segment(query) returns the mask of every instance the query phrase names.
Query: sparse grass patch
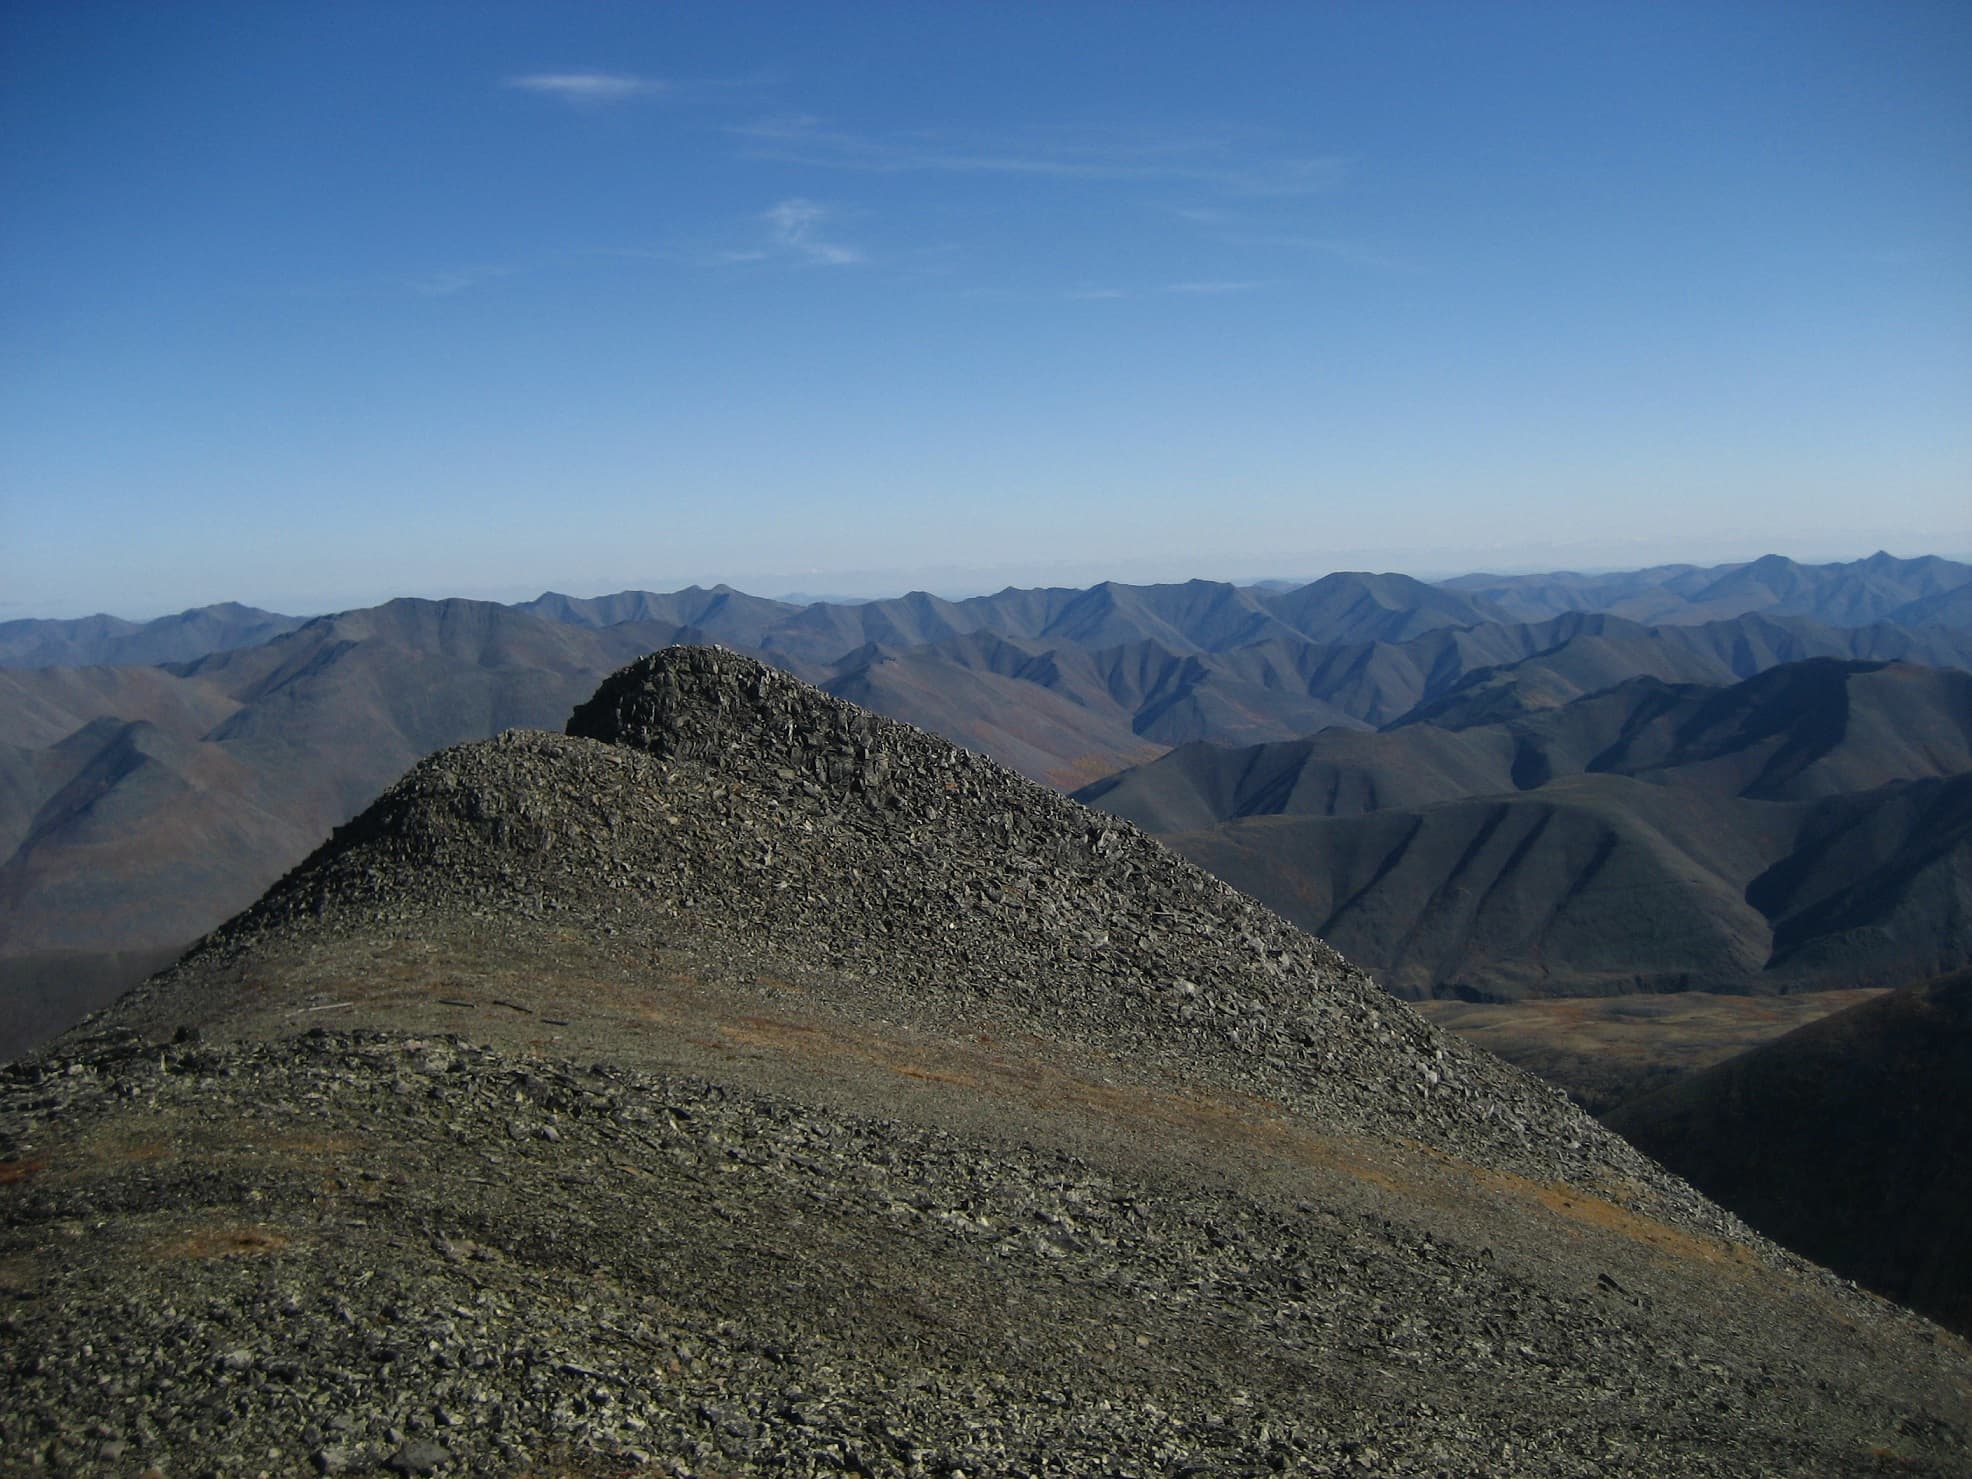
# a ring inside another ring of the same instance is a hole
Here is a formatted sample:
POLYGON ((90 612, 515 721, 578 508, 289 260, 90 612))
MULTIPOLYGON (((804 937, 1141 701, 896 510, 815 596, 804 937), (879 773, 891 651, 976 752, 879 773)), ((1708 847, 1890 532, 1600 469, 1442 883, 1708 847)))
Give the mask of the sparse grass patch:
POLYGON ((1573 1185, 1561 1182, 1539 1182, 1510 1172, 1472 1166, 1465 1168, 1477 1181, 1522 1201, 1535 1203, 1569 1222, 1615 1234, 1648 1247, 1670 1259, 1724 1268, 1750 1268, 1753 1259, 1748 1247, 1690 1233, 1633 1211, 1573 1185))
POLYGON ((255 1148, 268 1152, 290 1155, 317 1157, 345 1155, 363 1147, 363 1142, 351 1136, 316 1133, 299 1133, 269 1137, 255 1142, 255 1148))
POLYGON ((7 1185, 19 1182, 34 1174, 47 1168, 50 1163, 47 1156, 38 1156, 24 1159, 0 1162, 0 1185, 7 1185))
POLYGON ((174 1152, 171 1141, 156 1132, 158 1127, 154 1123, 142 1125, 133 1124, 105 1130, 93 1136, 80 1147, 81 1157, 97 1168, 112 1166, 155 1162, 173 1158, 174 1152))
POLYGON ((40 1272, 36 1261, 27 1255, 0 1259, 0 1293, 18 1295, 30 1293, 38 1287, 40 1280, 40 1272))
POLYGON ((260 1225, 235 1224, 197 1228, 181 1238, 157 1245, 153 1253, 155 1260, 232 1258, 258 1256, 274 1252, 288 1245, 289 1236, 260 1225))

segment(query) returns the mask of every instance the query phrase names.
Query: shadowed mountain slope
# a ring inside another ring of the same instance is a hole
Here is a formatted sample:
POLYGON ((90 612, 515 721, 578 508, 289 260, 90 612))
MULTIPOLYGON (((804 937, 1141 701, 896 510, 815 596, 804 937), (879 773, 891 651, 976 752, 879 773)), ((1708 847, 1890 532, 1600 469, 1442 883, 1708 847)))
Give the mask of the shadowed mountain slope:
POLYGON ((231 715, 239 703, 218 687, 184 681, 183 672, 161 667, 0 670, 0 742, 29 751, 56 746, 96 719, 109 718, 122 722, 150 721, 185 739, 195 739, 231 715))
MULTIPOLYGON (((899 703, 925 702, 928 707, 891 709, 897 716, 934 725, 941 687, 964 691, 984 672, 1012 682, 1003 692, 1013 702, 1047 704, 1039 689, 1087 710, 1116 737, 1109 749, 1118 758, 1147 742, 1171 746, 1202 739, 1225 743, 1285 740, 1330 727, 1357 728, 1427 720, 1443 727, 1461 727, 1546 711, 1645 673, 1666 682, 1727 685, 1779 663, 1818 657, 1910 660, 1961 668, 1972 664, 1972 636, 1875 628, 1846 631, 1748 621, 1651 630, 1597 616, 1568 616, 1542 625, 1441 628, 1402 642, 1313 643, 1299 638, 1275 638, 1227 651, 1187 651, 1144 640, 1094 650, 1035 638, 974 633, 918 648, 867 647, 825 667, 794 670, 831 688, 873 662, 908 661, 913 675, 899 686, 899 703)), ((1092 756, 1047 757, 1052 768, 1020 768, 1061 785, 1092 756)))
POLYGON ((1687 605, 1672 589, 1672 582, 1701 573, 1701 568, 1683 563, 1620 572, 1589 574, 1567 571, 1511 575, 1472 573, 1439 582, 1443 589, 1469 594, 1487 600, 1510 620, 1535 623, 1573 612, 1610 612, 1643 622, 1661 618, 1687 605))
POLYGON ((552 622, 600 629, 628 624, 693 630, 730 645, 753 648, 775 627, 800 615, 802 609, 788 603, 750 595, 721 584, 709 590, 695 586, 671 593, 628 591, 596 598, 574 598, 551 592, 512 609, 552 622))
POLYGON ((868 708, 911 722, 1064 789, 1086 778, 1107 774, 1130 757, 1145 761, 1162 753, 1164 747, 1136 732, 1132 710, 1112 700, 1091 681, 1073 687, 1063 681, 1062 667, 1085 667, 1073 653, 1065 663, 1053 652, 1037 653, 993 635, 958 637, 936 649, 918 648, 899 653, 872 646, 852 652, 830 670, 823 684, 828 692, 868 708))
POLYGON ((1943 780, 1901 782, 1815 804, 1693 799, 1669 788, 1611 774, 1570 777, 1530 791, 1337 817, 1260 816, 1164 838, 1184 855, 1351 954, 1399 996, 1492 1000, 1634 991, 1761 991, 1888 986, 1965 964, 1972 946, 1972 773, 1943 780))
POLYGON ((1860 561, 1808 567, 1778 555, 1769 555, 1726 573, 1689 596, 1694 606, 1710 615, 1762 611, 1778 616, 1795 615, 1837 626, 1861 626, 1890 617, 1904 605, 1972 582, 1972 567, 1931 556, 1904 561, 1881 551, 1860 561))
POLYGON ((1333 704, 1297 692, 1282 676, 1291 670, 1298 649, 1271 643, 1226 654, 1180 654, 1149 640, 1095 651, 981 633, 901 652, 871 646, 850 654, 816 677, 828 691, 945 735, 1063 789, 1161 753, 1169 745, 1209 734, 1224 739, 1283 738, 1330 726, 1361 728, 1361 721, 1333 704))
POLYGON ((1422 724, 1386 732, 1326 731, 1306 738, 1245 747, 1198 741, 1178 747, 1156 761, 1107 777, 1075 793, 1076 798, 1158 833, 1199 830, 1242 817, 1266 815, 1341 816, 1381 810, 1413 810, 1433 803, 1514 789, 1515 737, 1499 726, 1456 732, 1422 724))
POLYGON ((1411 997, 1454 995, 1481 999, 1740 987, 1757 978, 1769 950, 1769 927, 1719 873, 1718 852, 1746 846, 1742 830, 1764 819, 1741 816, 1741 836, 1717 817, 1699 818, 1662 790, 1624 777, 1592 776, 1559 781, 1535 791, 1447 802, 1412 811, 1379 811, 1340 817, 1263 816, 1166 839, 1184 855, 1361 959, 1394 994, 1411 997))
POLYGON ((1462 628, 1512 619, 1486 599, 1428 585, 1403 575, 1350 572, 1329 575, 1302 587, 1266 596, 1265 606, 1300 634, 1321 643, 1376 641, 1399 642, 1440 628, 1462 628))
POLYGON ((1558 707, 1641 674, 1669 683, 1731 684, 1776 666, 1821 658, 1873 662, 1896 661, 1963 670, 1972 667, 1972 632, 1881 624, 1852 628, 1825 627, 1799 619, 1750 615, 1694 625, 1644 627, 1603 616, 1560 618, 1553 625, 1565 636, 1532 655, 1487 667, 1469 666, 1423 694, 1402 720, 1458 728, 1558 707))
POLYGON ((1705 796, 1812 801, 1908 779, 1937 778, 1972 770, 1972 674, 1893 663, 1848 663, 1822 659, 1776 667, 1730 687, 1668 683, 1642 676, 1565 705, 1461 725, 1414 722, 1380 733, 1325 732, 1267 746, 1192 745, 1083 789, 1077 797, 1154 830, 1191 829, 1260 814, 1344 815, 1536 787, 1556 778, 1592 772, 1633 776, 1705 796))
MULTIPOLYGON (((1946 776, 1972 769, 1972 674, 1901 664, 1859 664, 1820 659, 1775 667, 1723 691, 1690 688, 1653 694, 1635 683, 1570 709, 1587 733, 1578 753, 1608 735, 1607 743, 1581 763, 1581 769, 1635 775, 1712 794, 1767 800, 1805 800, 1870 789, 1893 781, 1946 776)), ((1552 721, 1515 727, 1540 749, 1551 774, 1572 769, 1552 739, 1575 725, 1552 721)))
POLYGON ((159 1466, 607 1473, 681 1464, 696 1473, 1323 1472, 1347 1466, 1549 1473, 1959 1471, 1972 1421, 1972 1361, 1959 1343, 1754 1237, 1543 1087, 1416 1018, 1331 951, 1134 833, 983 760, 728 653, 676 649, 614 674, 558 735, 519 733, 433 755, 189 958, 37 1059, 0 1072, 0 1262, 11 1284, 0 1458, 87 1473, 159 1466))
POLYGON ((1401 995, 1503 998, 1642 990, 1759 990, 1890 985, 1957 967, 1972 956, 1972 674, 1898 665, 1821 660, 1778 667, 1725 689, 1637 679, 1566 705, 1454 731, 1419 722, 1376 734, 1325 732, 1293 743, 1234 748, 1195 744, 1078 792, 1079 798, 1161 833, 1189 857, 1334 943, 1401 995))
POLYGON ((1941 627, 1961 631, 1972 630, 1972 582, 1912 602, 1896 610, 1891 616, 1895 622, 1915 628, 1941 627))
POLYGON ((1898 991, 1812 1024, 1611 1112, 1606 1122, 1761 1229, 1837 1269, 1964 1332, 1972 1329, 1972 1096, 1972 973, 1964 972, 1898 991))
POLYGON ((1781 976, 1815 980, 1852 970, 1857 985, 1890 985, 1956 970, 1965 962, 1967 936, 1972 934, 1972 772, 1951 777, 1887 785, 1869 792, 1827 799, 1810 809, 1790 855, 1747 885, 1746 900, 1775 922, 1771 969, 1781 976))

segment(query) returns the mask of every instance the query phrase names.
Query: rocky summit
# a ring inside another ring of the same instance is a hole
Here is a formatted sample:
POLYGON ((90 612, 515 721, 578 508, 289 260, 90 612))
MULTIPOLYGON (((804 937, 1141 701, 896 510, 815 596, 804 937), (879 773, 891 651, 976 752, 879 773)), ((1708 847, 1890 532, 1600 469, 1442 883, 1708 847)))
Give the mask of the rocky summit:
POLYGON ((1330 950, 1138 834, 973 755, 725 651, 672 647, 614 674, 558 735, 525 731, 435 754, 187 958, 0 1078, 0 1471, 81 1474, 1087 1475, 1964 1473, 1972 1464, 1972 1359, 1962 1341, 1764 1241, 1538 1083, 1431 1027, 1330 950))

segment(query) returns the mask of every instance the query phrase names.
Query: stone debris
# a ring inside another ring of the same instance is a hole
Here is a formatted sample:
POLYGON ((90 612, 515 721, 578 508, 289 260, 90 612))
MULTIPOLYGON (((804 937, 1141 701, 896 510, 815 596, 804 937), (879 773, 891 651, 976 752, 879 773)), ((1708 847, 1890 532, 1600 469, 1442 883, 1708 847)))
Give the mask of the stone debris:
POLYGON ((1433 1027, 1330 949, 1124 824, 927 733, 857 708, 754 660, 718 648, 667 648, 616 673, 570 719, 571 738, 521 730, 430 756, 236 921, 124 1002, 128 1014, 286 933, 339 927, 415 934, 418 920, 476 910, 490 927, 557 919, 714 957, 737 974, 827 972, 832 992, 867 1010, 948 1031, 983 1021, 1092 1045, 1189 1076, 1205 1065, 1226 1082, 1290 1098, 1332 1128, 1445 1142, 1459 1154, 1548 1179, 1654 1188, 1653 1214, 1697 1218, 1721 1233, 1742 1229, 1574 1108, 1560 1092, 1433 1027))
POLYGON ((688 1473, 1266 1474, 1368 1468, 1391 1474, 1869 1472, 1861 1440, 1879 1432, 1906 1472, 1962 1472, 1965 1433, 1897 1392, 1845 1376, 1854 1351, 1772 1350, 1729 1309, 1639 1309, 1624 1283, 1586 1271, 1566 1290, 1349 1205, 1272 1206, 1234 1190, 1126 1180, 1069 1154, 985 1142, 677 1077, 552 1063, 471 1044, 319 1029, 280 1041, 186 1048, 109 1035, 85 1045, 86 1078, 18 1064, 0 1071, 0 1151, 45 1143, 134 1103, 174 1148, 84 1182, 52 1165, 10 1186, 0 1261, 11 1279, 0 1317, 0 1457, 8 1472, 407 1473, 637 1472, 688 1473), (503 1117, 518 1102, 559 1124, 558 1142, 511 1141, 503 1117))
POLYGON ((0 1078, 0 1472, 80 1474, 1085 1475, 1966 1473, 1972 1363, 1951 1338, 1762 1242, 1544 1087, 1427 1025, 1326 948, 1137 834, 931 736, 866 714, 730 652, 670 648, 612 677, 561 736, 520 732, 427 759, 247 912, 124 1001, 0 1078), (622 961, 687 962, 706 992, 801 989, 841 1019, 930 1043, 1024 1042, 1027 1059, 1112 1065, 1046 1136, 982 1113, 953 1123, 769 1090, 733 1074, 656 1071, 625 1062, 570 980, 550 1019, 499 980, 569 938, 622 961), (358 988, 381 949, 441 938, 470 951, 433 1010, 482 1004, 525 1041, 405 1029, 358 988), (1226 1153, 1203 1172, 1164 1122, 1098 1133, 1144 1084, 1188 1086, 1226 1153), (332 981, 312 997, 282 982, 297 959, 332 981))

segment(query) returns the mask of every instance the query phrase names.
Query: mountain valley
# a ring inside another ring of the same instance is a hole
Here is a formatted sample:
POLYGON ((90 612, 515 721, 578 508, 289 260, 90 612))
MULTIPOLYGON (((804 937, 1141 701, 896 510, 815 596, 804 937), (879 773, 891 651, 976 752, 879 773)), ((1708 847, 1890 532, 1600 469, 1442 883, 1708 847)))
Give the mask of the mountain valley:
MULTIPOLYGON (((1906 625, 1890 619, 1942 599, 1972 578, 1972 566, 1875 556, 1848 566, 1765 560, 1744 567, 1430 586, 1403 576, 1332 575, 1303 587, 1184 585, 1009 592, 954 602, 923 594, 878 602, 800 607, 721 589, 583 599, 549 595, 522 606, 403 600, 297 624, 251 645, 251 621, 292 622, 269 614, 214 607, 140 629, 182 645, 190 632, 225 648, 163 667, 0 666, 0 986, 10 1001, 8 1053, 107 998, 253 898, 420 755, 515 725, 553 727, 606 674, 630 658, 679 640, 747 650, 851 700, 933 730, 1062 789, 1106 781, 1194 743, 1344 746, 1339 762, 1376 778, 1378 808, 1392 813, 1517 790, 1526 763, 1567 769, 1574 737, 1541 718, 1591 694, 1598 701, 1569 714, 1620 728, 1625 707, 1658 702, 1645 680, 1699 692, 1818 658, 1972 669, 1972 630, 1948 624, 1949 610, 1906 625), (1670 590, 1626 609, 1687 619, 1651 627, 1585 607, 1614 593, 1670 590), (1480 750, 1503 732, 1532 733, 1551 752, 1524 763, 1480 750), (49 985, 56 965, 73 972, 73 1002, 49 985)), ((1702 911, 1707 924, 1679 954, 1629 971, 1577 964, 1563 946, 1516 980, 1482 964, 1475 977, 1455 943, 1421 966, 1414 948, 1398 968, 1392 942, 1350 935, 1350 947, 1410 995, 1461 982, 1489 995, 1680 982, 1744 989, 1776 924, 1847 888, 1863 921, 1849 935, 1866 936, 1894 896, 1937 885, 1897 874, 1909 850, 1949 853, 1955 791, 1937 797, 1920 788, 1860 805, 1827 797, 1817 836, 1868 837, 1878 863, 1869 881, 1830 876, 1825 869, 1770 879, 1774 897, 1760 908, 1724 897, 1702 911)), ((1588 858, 1608 845, 1624 869, 1666 882, 1667 899, 1715 874, 1732 891, 1752 861, 1775 853, 1769 806, 1731 805, 1735 832, 1756 837, 1725 864, 1686 856, 1643 789, 1590 785, 1579 797, 1551 787, 1527 795, 1563 802, 1542 832, 1580 837, 1588 858)), ((1828 785, 1922 780, 1943 773, 1951 755, 1906 749, 1893 733, 1912 711, 1876 682, 1858 712, 1876 726, 1871 743, 1848 742, 1828 785)), ((106 651, 88 623, 14 623, 4 663, 89 661, 106 651)), ((1515 816, 1482 807, 1434 824, 1449 839, 1509 827, 1515 816)), ((1154 829, 1241 823, 1207 810, 1127 812, 1154 829)), ((1801 934, 1791 970, 1840 974, 1810 962, 1826 941, 1801 934)), ((1251 850, 1220 848, 1229 868, 1251 850)))
POLYGON ((1963 924, 1972 892, 1972 675, 1948 670, 1819 659, 1776 667, 1728 688, 1635 679, 1566 704, 1456 728, 1444 717, 1369 734, 1326 732, 1298 741, 1257 746, 1190 745, 1076 794, 1159 833, 1188 856, 1344 950, 1400 995, 1478 1000, 1700 989, 1740 993, 1897 985, 1958 968, 1969 959, 1963 924))

